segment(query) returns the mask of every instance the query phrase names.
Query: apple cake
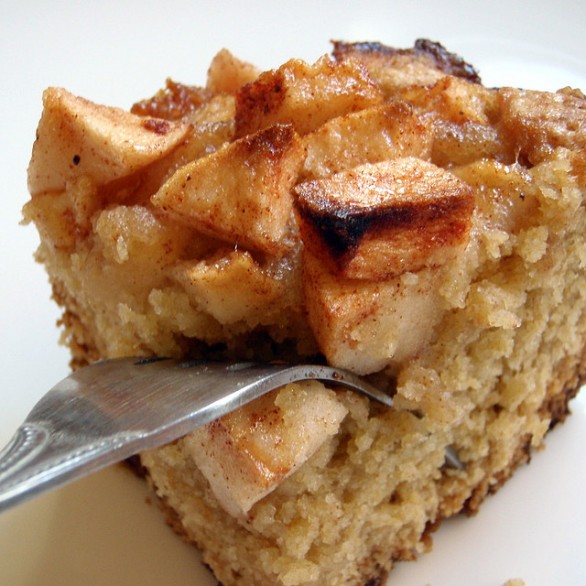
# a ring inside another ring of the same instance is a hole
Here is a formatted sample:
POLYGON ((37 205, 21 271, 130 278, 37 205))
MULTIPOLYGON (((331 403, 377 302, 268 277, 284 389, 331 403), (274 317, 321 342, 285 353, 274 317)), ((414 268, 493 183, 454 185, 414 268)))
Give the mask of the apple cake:
POLYGON ((55 300, 63 309, 61 329, 75 369, 99 359, 126 356, 327 363, 361 374, 394 398, 394 408, 383 407, 349 391, 312 381, 286 386, 169 445, 139 455, 141 465, 175 529, 201 549, 205 562, 223 585, 381 585, 395 561, 412 559, 431 547, 431 535, 442 519, 464 512, 472 515, 543 442, 549 428, 563 420, 584 376, 586 339, 586 100, 579 89, 564 88, 555 93, 483 86, 476 69, 437 43, 420 39, 411 49, 396 49, 377 43, 334 42, 332 51, 311 64, 296 58, 265 72, 222 49, 211 62, 204 86, 188 86, 168 79, 163 90, 125 110, 96 104, 58 88, 47 88, 28 174, 30 198, 23 211, 42 237, 36 258, 47 268, 55 300), (446 448, 456 452, 462 466, 446 465, 446 448))

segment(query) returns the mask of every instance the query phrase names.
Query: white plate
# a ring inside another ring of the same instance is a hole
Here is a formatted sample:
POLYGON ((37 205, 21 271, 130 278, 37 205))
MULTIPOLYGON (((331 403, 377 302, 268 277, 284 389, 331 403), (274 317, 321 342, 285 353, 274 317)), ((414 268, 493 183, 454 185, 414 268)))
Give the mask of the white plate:
MULTIPOLYGON (((31 261, 37 238, 33 229, 19 226, 21 206, 26 202, 26 169, 41 107, 41 92, 48 85, 59 85, 99 102, 126 107, 136 100, 153 94, 168 76, 186 83, 201 84, 214 52, 225 46, 241 57, 268 69, 293 56, 313 60, 329 50, 329 39, 378 40, 397 46, 410 46, 418 36, 439 40, 477 66, 486 84, 555 89, 568 84, 586 89, 584 6, 574 0, 543 1, 497 0, 480 7, 479 3, 459 1, 293 2, 156 2, 106 0, 82 3, 23 0, 3 3, 0 16, 2 208, 0 226, 2 279, 0 313, 0 444, 4 444, 38 397, 67 373, 67 352, 57 344, 59 334, 54 324, 58 317, 43 270, 31 261)), ((137 585, 211 586, 215 582, 200 564, 198 554, 175 537, 163 523, 156 507, 145 502, 147 495, 142 483, 121 467, 113 468, 0 515, 0 584, 10 586, 137 585)), ((447 522, 436 535, 434 551, 415 563, 400 564, 389 581, 396 586, 498 586, 513 577, 524 578, 528 586, 579 586, 586 582, 586 500, 581 493, 586 482, 583 448, 586 444, 586 396, 574 401, 574 415, 550 436, 546 451, 536 454, 530 466, 522 468, 496 497, 488 499, 477 518, 447 522)))

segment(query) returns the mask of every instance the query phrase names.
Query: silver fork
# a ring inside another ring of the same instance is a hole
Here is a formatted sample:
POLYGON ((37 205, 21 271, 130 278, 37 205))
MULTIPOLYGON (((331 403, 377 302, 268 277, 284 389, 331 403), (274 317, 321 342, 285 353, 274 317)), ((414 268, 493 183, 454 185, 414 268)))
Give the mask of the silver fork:
MULTIPOLYGON (((73 373, 53 387, 35 406, 8 444, 0 453, 0 512, 27 499, 147 450, 166 444, 272 390, 295 381, 314 379, 333 383, 353 390, 389 407, 394 406, 391 398, 356 375, 336 368, 318 365, 267 364, 237 362, 232 363, 129 358, 102 361, 73 373)), ((446 464, 460 468, 461 462, 449 447, 446 452, 446 464)))

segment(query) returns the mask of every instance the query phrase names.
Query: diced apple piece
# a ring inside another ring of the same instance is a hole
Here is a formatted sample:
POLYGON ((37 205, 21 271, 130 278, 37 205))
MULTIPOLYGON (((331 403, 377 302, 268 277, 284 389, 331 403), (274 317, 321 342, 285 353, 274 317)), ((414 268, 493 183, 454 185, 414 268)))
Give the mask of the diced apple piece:
POLYGON ((183 142, 168 156, 161 161, 150 166, 145 172, 140 174, 140 182, 134 196, 137 201, 147 201, 173 173, 183 166, 212 153, 233 140, 234 136, 234 97, 226 94, 221 94, 211 98, 206 102, 186 115, 183 119, 191 125, 192 130, 183 142))
POLYGON ((245 85, 237 95, 236 122, 237 135, 242 136, 275 123, 291 123, 301 135, 313 131, 329 119, 381 103, 383 99, 381 91, 358 62, 348 60, 337 64, 325 55, 312 66, 300 60, 290 60, 278 69, 263 73, 252 83, 245 85))
POLYGON ((449 76, 441 79, 434 86, 412 88, 409 92, 408 100, 420 114, 430 121, 430 125, 433 130, 433 140, 432 161, 440 167, 453 167, 483 159, 502 159, 506 150, 502 134, 494 124, 494 120, 500 117, 497 93, 479 84, 472 84, 459 78, 449 76))
POLYGON ((339 62, 349 58, 358 60, 365 65, 371 76, 378 82, 388 95, 392 95, 395 91, 405 87, 414 86, 430 86, 443 77, 449 75, 463 78, 476 83, 480 82, 480 78, 474 68, 456 55, 446 50, 441 44, 420 38, 411 49, 396 49, 376 42, 356 43, 335 42, 333 55, 339 62))
POLYGON ((491 118, 498 116, 498 102, 495 92, 478 84, 471 84, 465 80, 449 76, 443 78, 431 87, 424 88, 420 87, 412 89, 409 93, 409 99, 417 110, 432 116, 434 121, 439 120, 460 125, 469 124, 481 125, 487 127, 491 126, 491 118))
POLYGON ((189 434, 184 441, 195 463, 207 479, 217 499, 227 512, 238 518, 244 518, 254 504, 274 489, 313 455, 329 438, 337 433, 340 425, 348 410, 336 397, 335 393, 316 381, 308 381, 288 385, 261 398, 189 434))
POLYGON ((474 206, 474 190, 451 173, 424 161, 410 157, 374 164, 367 164, 339 173, 327 178, 308 181, 295 186, 302 223, 302 237, 306 246, 329 262, 343 277, 359 279, 382 279, 409 271, 417 271, 425 267, 439 266, 455 256, 468 241, 474 206))
POLYGON ((291 125, 276 125, 226 145, 214 153, 201 158, 178 169, 152 198, 153 204, 183 222, 201 231, 236 245, 280 255, 287 248, 286 237, 292 208, 292 196, 290 192, 302 163, 303 150, 296 134, 291 125))
POLYGON ((133 173, 168 154, 185 138, 190 129, 188 124, 138 116, 117 108, 98 105, 59 88, 48 88, 43 95, 44 109, 38 128, 28 172, 28 186, 32 195, 43 192, 64 190, 69 180, 86 174, 99 186, 133 173))
MULTIPOLYGON (((187 250, 188 246, 192 246, 193 234, 188 228, 173 225, 165 218, 160 218, 148 207, 136 205, 132 206, 119 205, 101 211, 95 222, 95 234, 105 258, 118 264, 123 264, 129 261, 144 267, 156 267, 161 269, 174 262, 187 250)), ((156 272, 151 268, 149 272, 156 272)))
POLYGON ((267 275, 246 251, 232 251, 211 261, 202 261, 195 263, 187 261, 174 267, 171 274, 176 281, 183 286, 191 301, 199 306, 223 325, 244 321, 252 328, 270 318, 270 309, 276 299, 283 294, 281 283, 267 275), (238 291, 238 296, 233 295, 233 291, 238 291))
POLYGON ((235 94, 242 86, 255 80, 262 71, 255 66, 236 58, 231 52, 226 49, 222 49, 214 57, 209 67, 206 88, 214 93, 224 93, 235 94))
POLYGON ((102 204, 94 182, 85 175, 69 182, 67 191, 57 192, 44 192, 36 194, 23 206, 23 213, 25 220, 34 222, 41 236, 43 244, 58 250, 67 251, 72 251, 76 244, 86 238, 91 229, 93 216, 100 208, 102 204))
POLYGON ((306 249, 304 253, 304 290, 309 322, 320 349, 327 359, 328 363, 363 375, 376 372, 390 366, 394 367, 417 354, 431 338, 434 328, 442 314, 443 305, 437 291, 438 269, 424 269, 416 274, 410 273, 383 281, 368 281, 345 278, 329 270, 328 266, 306 249))
POLYGON ((374 163, 398 157, 414 156, 419 158, 428 159, 431 153, 431 132, 425 123, 417 116, 409 105, 403 102, 394 101, 384 105, 369 108, 332 119, 316 130, 302 138, 307 152, 303 172, 305 178, 319 178, 366 163, 374 163))

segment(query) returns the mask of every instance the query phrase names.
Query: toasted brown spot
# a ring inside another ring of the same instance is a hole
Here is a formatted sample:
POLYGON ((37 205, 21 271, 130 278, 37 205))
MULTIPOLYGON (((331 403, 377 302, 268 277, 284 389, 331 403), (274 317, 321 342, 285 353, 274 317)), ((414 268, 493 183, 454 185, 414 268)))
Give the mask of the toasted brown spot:
POLYGON ((170 120, 177 120, 198 108, 212 97, 212 93, 204 88, 189 86, 167 79, 165 88, 161 90, 151 98, 140 101, 134 104, 131 109, 132 113, 143 116, 148 116, 170 120))
POLYGON ((338 63, 327 57, 323 57, 311 66, 302 60, 292 59, 276 70, 268 71, 262 74, 253 82, 244 86, 237 95, 235 121, 237 137, 241 137, 277 123, 290 123, 301 136, 315 130, 330 119, 382 103, 383 97, 381 89, 371 79, 362 65, 357 61, 349 60, 338 63))
POLYGON ((244 127, 254 126, 257 118, 267 115, 278 110, 282 103, 284 98, 283 84, 284 85, 283 73, 280 71, 270 72, 262 73, 255 82, 244 85, 237 94, 236 101, 236 109, 237 113, 236 122, 237 135, 241 134, 240 130, 244 127))
POLYGON ((481 83, 480 76, 474 67, 465 61, 459 56, 445 49, 442 44, 425 39, 418 39, 415 44, 414 53, 428 55, 432 57, 439 69, 450 75, 463 78, 476 83, 481 83))
POLYGON ((383 278, 389 275, 442 263, 454 248, 466 242, 471 223, 474 200, 472 189, 453 175, 431 164, 410 157, 372 165, 364 165, 353 170, 339 173, 329 178, 305 182, 296 187, 298 209, 302 217, 305 240, 317 250, 326 248, 330 257, 347 278, 383 278))
POLYGON ((244 137, 240 143, 241 152, 259 159, 267 158, 274 159, 282 157, 285 150, 289 149, 296 136, 292 126, 285 124, 278 124, 268 128, 263 131, 244 137))
POLYGON ((417 39, 413 48, 409 49, 398 49, 390 47, 378 42, 365 42, 349 43, 338 41, 333 42, 334 47, 333 54, 336 59, 341 59, 362 54, 363 56, 376 55, 391 57, 396 55, 417 58, 430 61, 436 68, 449 75, 463 78, 475 83, 481 83, 481 79, 476 69, 454 53, 450 52, 439 43, 425 39, 417 39))
POLYGON ((143 127, 159 135, 164 135, 168 133, 171 128, 169 122, 161 119, 150 118, 143 121, 143 127))
MULTIPOLYGON (((323 235, 329 247, 337 254, 342 255, 356 249, 366 232, 373 230, 381 232, 387 229, 401 229, 439 219, 447 215, 460 211, 470 211, 469 201, 450 197, 438 197, 431 203, 424 199, 400 201, 392 205, 374 205, 362 208, 357 207, 344 209, 332 201, 319 195, 311 188, 303 192, 306 203, 311 201, 310 206, 316 206, 307 215, 315 226, 323 235)), ((466 226, 454 225, 455 231, 435 235, 434 242, 442 244, 459 238, 466 226)))

